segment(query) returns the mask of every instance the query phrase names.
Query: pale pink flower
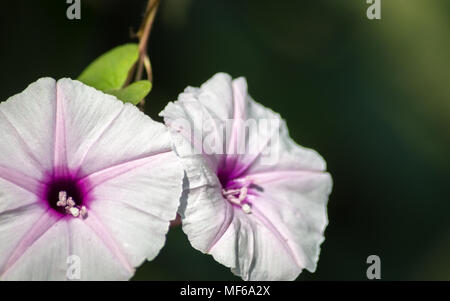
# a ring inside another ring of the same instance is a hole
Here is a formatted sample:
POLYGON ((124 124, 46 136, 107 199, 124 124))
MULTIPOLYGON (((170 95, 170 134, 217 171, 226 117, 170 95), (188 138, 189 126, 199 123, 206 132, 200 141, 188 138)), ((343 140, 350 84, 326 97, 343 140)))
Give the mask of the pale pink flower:
POLYGON ((125 104, 113 97, 73 80, 63 79, 56 81, 50 78, 43 78, 32 84, 21 93, 0 104, 0 280, 62 280, 79 276, 81 280, 125 280, 131 277, 136 269, 146 258, 150 260, 155 257, 164 244, 170 220, 174 219, 179 202, 183 172, 177 158, 171 150, 170 134, 163 125, 152 120, 130 104, 125 104))
POLYGON ((286 125, 279 115, 257 103, 248 94, 245 78, 232 80, 228 74, 219 73, 199 88, 188 87, 175 103, 169 103, 161 114, 172 131, 176 152, 182 159, 186 172, 186 184, 189 188, 182 199, 179 211, 182 218, 183 229, 194 248, 211 255, 220 263, 231 268, 232 272, 246 280, 294 280, 304 268, 312 272, 316 269, 321 244, 324 239, 324 231, 328 222, 326 207, 332 184, 331 176, 326 171, 326 163, 317 152, 298 145, 289 137, 286 125), (245 131, 242 126, 251 122, 273 124, 273 126, 245 131), (245 152, 238 152, 242 146, 247 147, 245 152))

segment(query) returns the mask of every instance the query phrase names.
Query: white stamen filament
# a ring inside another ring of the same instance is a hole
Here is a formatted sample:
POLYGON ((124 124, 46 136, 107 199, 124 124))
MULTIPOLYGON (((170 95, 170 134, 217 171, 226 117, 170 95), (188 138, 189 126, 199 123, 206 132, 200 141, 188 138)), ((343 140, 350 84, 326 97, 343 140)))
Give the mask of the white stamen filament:
POLYGON ((252 180, 246 180, 243 187, 242 187, 238 189, 222 189, 222 193, 225 198, 231 203, 240 206, 244 213, 249 214, 251 213, 251 207, 250 205, 246 203, 242 204, 242 202, 246 199, 248 191, 248 187, 252 184, 252 180), (238 195, 237 197, 235 196, 238 195))
POLYGON ((244 186, 243 188, 242 186, 238 199, 240 202, 244 201, 247 196, 247 194, 248 190, 246 186, 244 186))
POLYGON ((222 192, 224 196, 233 195, 240 193, 241 190, 240 189, 236 189, 228 190, 222 189, 222 192))
POLYGON ((66 191, 60 191, 58 197, 59 195, 59 201, 55 204, 59 207, 64 207, 66 213, 71 215, 75 218, 80 217, 84 219, 87 217, 87 208, 84 206, 80 206, 82 207, 76 206, 76 203, 71 196, 68 197, 66 191))

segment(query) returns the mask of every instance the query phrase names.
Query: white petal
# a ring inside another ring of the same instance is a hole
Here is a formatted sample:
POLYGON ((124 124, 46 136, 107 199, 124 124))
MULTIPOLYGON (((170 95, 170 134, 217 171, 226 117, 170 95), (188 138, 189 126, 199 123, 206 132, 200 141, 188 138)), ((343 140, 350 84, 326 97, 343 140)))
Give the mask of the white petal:
POLYGON ((0 279, 7 280, 60 280, 64 279, 65 268, 68 246, 68 238, 65 227, 60 223, 57 223, 57 217, 43 210, 36 210, 35 206, 29 206, 10 214, 3 214, 0 232, 2 244, 5 244, 5 250, 2 250, 2 265, 0 271, 0 279))
MULTIPOLYGON (((55 116, 55 109, 56 87, 55 80, 48 78, 43 78, 31 84, 22 92, 9 98, 8 100, 0 104, 0 131, 1 135, 0 152, 0 168, 6 169, 19 172, 24 175, 38 180, 42 178, 44 174, 52 168, 53 159, 55 116)), ((1 179, 5 172, 0 172, 1 179)))
MULTIPOLYGON (((44 214, 45 210, 35 204, 33 205, 28 205, 16 207, 13 209, 6 211, 2 211, 0 214, 0 241, 2 242, 0 245, 0 279, 3 279, 2 274, 4 274, 6 268, 16 260, 12 258, 17 256, 17 252, 14 251, 19 248, 20 243, 40 217, 44 214)), ((20 194, 16 195, 20 197, 20 194)))
POLYGON ((110 280, 128 280, 133 276, 135 271, 134 266, 127 258, 127 254, 121 249, 118 243, 96 214, 93 212, 88 212, 89 216, 86 220, 76 219, 71 219, 70 224, 71 246, 70 255, 74 255, 79 257, 81 265, 81 280, 93 280, 97 281, 110 280))
POLYGON ((260 123, 261 128, 256 131, 251 131, 250 135, 246 136, 246 145, 254 146, 249 152, 239 156, 240 165, 235 172, 237 174, 244 172, 248 174, 272 170, 275 168, 278 170, 300 170, 323 171, 326 169, 326 164, 322 157, 314 150, 300 146, 290 138, 287 126, 284 120, 276 113, 256 102, 248 97, 247 108, 247 120, 267 120, 268 124, 260 123))
POLYGON ((179 95, 179 100, 182 102, 188 102, 197 101, 208 109, 210 116, 222 120, 223 120, 233 117, 233 102, 232 79, 228 74, 222 73, 218 73, 198 88, 192 87, 188 87, 184 92, 179 95))
MULTIPOLYGON (((36 233, 32 244, 19 245, 17 249, 21 252, 20 257, 12 258, 16 260, 4 273, 0 279, 7 280, 90 280, 128 280, 134 273, 134 267, 124 268, 119 258, 111 251, 111 245, 105 244, 103 237, 95 232, 85 223, 79 219, 61 219, 56 222, 51 219, 51 214, 38 220, 45 231, 39 232, 33 228, 36 233)), ((102 231, 96 226, 96 231, 102 231)), ((93 223, 94 219, 89 222, 93 223)))
POLYGON ((107 177, 107 181, 101 181, 90 193, 93 199, 88 207, 88 217, 85 222, 90 222, 92 213, 94 213, 98 224, 102 224, 106 231, 110 233, 127 262, 132 266, 140 265, 145 258, 152 259, 156 256, 164 244, 170 221, 175 219, 182 187, 183 171, 178 158, 171 152, 154 156, 141 165, 130 171, 112 178, 107 176, 115 174, 111 169, 106 175, 94 174, 88 177, 90 182, 97 182, 96 176, 107 177))
POLYGON ((79 175, 84 176, 92 173, 124 162, 131 159, 137 159, 164 152, 171 151, 171 145, 164 136, 166 132, 164 125, 154 121, 129 103, 125 104, 114 97, 103 93, 79 82, 68 79, 62 79, 57 82, 58 90, 58 97, 61 101, 62 110, 64 115, 64 126, 66 134, 65 141, 67 153, 67 159, 70 169, 79 169, 79 175))
POLYGON ((205 251, 211 246, 216 237, 218 237, 218 233, 222 233, 226 230, 224 224, 225 219, 233 217, 227 209, 227 205, 222 198, 220 184, 214 171, 208 165, 205 159, 200 155, 193 155, 191 148, 190 142, 175 131, 171 130, 172 137, 177 150, 177 153, 182 159, 183 166, 186 174, 184 186, 185 191, 182 197, 179 212, 183 219, 182 227, 186 233, 193 233, 189 238, 192 245, 197 249, 205 251))
POLYGON ((232 83, 230 75, 222 73, 218 73, 199 88, 188 87, 184 92, 179 95, 179 100, 175 103, 169 103, 165 109, 159 114, 164 117, 166 125, 177 131, 192 143, 194 147, 193 152, 206 154, 205 159, 212 169, 216 169, 223 159, 223 155, 226 151, 226 140, 223 136, 226 132, 226 121, 233 119, 233 104, 232 83), (218 145, 213 142, 219 142, 218 145))
POLYGON ((276 235, 268 229, 266 225, 256 218, 254 213, 250 216, 240 211, 236 211, 232 222, 227 230, 220 240, 213 247, 209 253, 219 262, 232 269, 233 273, 241 277, 245 280, 258 281, 264 280, 268 281, 275 280, 292 280, 296 278, 301 271, 302 267, 293 258, 286 250, 284 244, 280 242, 278 234, 276 235))
POLYGON ((315 271, 320 251, 320 245, 324 239, 324 230, 328 223, 326 208, 329 195, 331 191, 332 183, 331 177, 328 173, 306 172, 301 171, 293 173, 288 173, 281 177, 279 176, 280 172, 277 173, 277 177, 271 179, 266 175, 261 174, 252 176, 264 189, 260 197, 256 198, 253 204, 253 209, 258 211, 267 218, 274 227, 273 231, 279 232, 286 240, 286 245, 291 249, 294 256, 300 264, 311 272, 315 271), (268 182, 263 182, 265 176, 268 182))

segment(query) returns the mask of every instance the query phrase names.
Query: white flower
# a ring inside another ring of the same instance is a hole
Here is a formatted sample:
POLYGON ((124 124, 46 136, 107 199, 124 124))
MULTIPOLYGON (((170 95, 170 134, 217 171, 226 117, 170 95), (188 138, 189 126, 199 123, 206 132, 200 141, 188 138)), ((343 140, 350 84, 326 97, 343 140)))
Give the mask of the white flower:
POLYGON ((171 150, 170 134, 163 125, 153 121, 134 107, 79 82, 68 79, 54 80, 50 78, 42 78, 0 105, 0 280, 63 280, 68 278, 68 268, 75 268, 81 280, 125 280, 131 278, 135 270, 146 258, 150 260, 155 257, 164 244, 170 220, 174 219, 179 202, 183 172, 177 158, 171 150), (79 259, 79 266, 70 266, 73 256, 79 259))
POLYGON ((177 153, 182 159, 186 172, 189 189, 187 196, 183 198, 179 212, 182 218, 183 229, 194 248, 211 255, 218 261, 246 280, 294 280, 304 268, 315 271, 327 221, 326 205, 332 185, 331 176, 325 172, 325 161, 315 151, 297 145, 289 136, 286 125, 279 115, 257 103, 247 94, 247 85, 245 79, 239 78, 233 81, 229 75, 220 73, 198 88, 188 87, 175 103, 169 103, 161 114, 172 131, 177 153))

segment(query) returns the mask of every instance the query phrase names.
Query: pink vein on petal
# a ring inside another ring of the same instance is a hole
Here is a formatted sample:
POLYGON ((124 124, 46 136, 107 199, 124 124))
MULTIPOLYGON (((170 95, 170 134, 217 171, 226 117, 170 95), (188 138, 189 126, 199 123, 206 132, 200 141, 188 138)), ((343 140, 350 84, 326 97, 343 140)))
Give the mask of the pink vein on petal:
POLYGON ((97 186, 101 184, 117 177, 130 171, 156 161, 163 160, 167 157, 172 155, 170 150, 151 154, 143 157, 119 163, 92 173, 82 178, 77 182, 81 184, 87 183, 86 193, 90 191, 97 186))
POLYGON ((106 247, 112 254, 115 258, 116 257, 125 268, 126 270, 132 274, 134 273, 134 267, 130 263, 110 233, 103 224, 102 222, 91 210, 89 213, 89 218, 85 219, 85 223, 93 232, 103 243, 106 247))
POLYGON ((238 132, 238 125, 245 120, 246 116, 246 108, 245 95, 243 95, 237 85, 236 81, 233 81, 232 85, 233 93, 233 102, 234 106, 233 121, 232 130, 228 147, 227 152, 225 158, 227 164, 233 164, 233 168, 236 163, 237 159, 233 154, 238 153, 238 149, 237 149, 239 141, 238 132), (232 155, 231 159, 228 158, 232 155), (228 162, 231 160, 233 162, 228 162))
POLYGON ((296 264, 301 268, 305 267, 303 265, 297 257, 292 249, 289 245, 287 241, 288 241, 281 233, 265 215, 253 204, 252 209, 252 215, 253 215, 276 237, 296 264))
POLYGON ((31 209, 30 208, 34 209, 33 208, 33 207, 40 208, 38 203, 34 202, 36 203, 29 203, 12 208, 2 211, 0 211, 0 216, 11 214, 11 213, 24 212, 31 209))
POLYGON ((67 166, 66 134, 65 131, 65 124, 64 117, 65 115, 63 103, 63 96, 60 92, 56 84, 56 101, 55 124, 55 130, 54 153, 54 172, 58 174, 62 173, 63 176, 66 172, 67 166))
POLYGON ((20 188, 32 193, 37 196, 39 196, 43 187, 41 182, 12 169, 0 166, 0 178, 9 182, 20 188))
POLYGON ((236 171, 236 174, 240 175, 246 172, 252 165, 261 155, 264 149, 265 148, 266 148, 272 139, 275 132, 279 130, 279 127, 278 127, 269 135, 265 141, 260 147, 256 153, 244 164, 236 171))
POLYGON ((82 158, 80 162, 79 163, 79 167, 76 173, 74 174, 78 175, 84 162, 87 155, 91 149, 92 149, 111 127, 119 117, 123 111, 125 107, 124 105, 115 116, 107 123, 106 124, 104 128, 99 131, 99 134, 92 143, 86 150, 82 156, 82 158))
POLYGON ((222 237, 228 229, 230 226, 234 217, 234 208, 224 200, 224 201, 226 208, 224 220, 221 226, 221 227, 213 240, 207 249, 206 253, 209 253, 212 249, 222 237))
POLYGON ((10 255, 5 265, 4 271, 1 273, 0 278, 4 276, 35 242, 39 240, 48 230, 60 220, 60 217, 56 217, 55 215, 49 213, 49 209, 35 222, 33 224, 29 230, 19 242, 10 255))

